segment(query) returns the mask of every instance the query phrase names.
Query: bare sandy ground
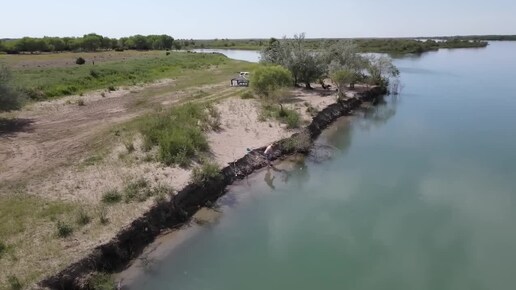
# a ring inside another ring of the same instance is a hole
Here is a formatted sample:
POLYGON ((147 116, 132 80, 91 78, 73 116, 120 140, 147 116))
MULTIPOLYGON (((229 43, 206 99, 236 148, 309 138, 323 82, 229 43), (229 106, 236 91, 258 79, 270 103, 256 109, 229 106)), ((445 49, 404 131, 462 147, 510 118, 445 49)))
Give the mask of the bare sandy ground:
MULTIPOLYGON (((272 120, 268 120, 263 122, 258 122, 260 111, 260 103, 254 99, 244 100, 237 98, 232 98, 223 101, 216 105, 221 115, 222 130, 215 132, 210 132, 208 135, 209 142, 216 161, 221 167, 225 166, 246 154, 248 149, 252 149, 268 145, 273 142, 290 136, 298 130, 287 130, 285 125, 272 120)), ((316 91, 308 91, 301 89, 297 89, 292 92, 292 97, 289 103, 284 106, 297 110, 301 115, 303 119, 302 126, 311 120, 312 116, 307 111, 308 108, 307 104, 317 110, 321 110, 335 101, 335 95, 322 96, 316 91)))
MULTIPOLYGON (((56 169, 62 170, 63 166, 77 164, 90 157, 89 153, 99 148, 110 147, 113 137, 109 131, 115 125, 125 122, 150 111, 153 106, 170 106, 190 96, 190 91, 177 91, 154 96, 150 98, 141 95, 141 91, 155 90, 157 91, 173 87, 175 83, 171 80, 166 80, 142 87, 131 87, 112 92, 103 92, 99 91, 81 96, 71 96, 57 100, 38 103, 28 107, 15 115, 18 124, 14 130, 0 133, 0 195, 7 185, 23 185, 39 179, 47 179, 49 173, 56 169), (78 106, 78 100, 84 100, 85 106, 78 106), (137 106, 143 100, 146 106, 137 106)), ((220 84, 203 89, 210 89, 221 90, 225 84, 220 84)), ((13 114, 5 114, 0 116, 12 118, 13 114)), ((57 194, 48 194, 54 196, 57 194)))

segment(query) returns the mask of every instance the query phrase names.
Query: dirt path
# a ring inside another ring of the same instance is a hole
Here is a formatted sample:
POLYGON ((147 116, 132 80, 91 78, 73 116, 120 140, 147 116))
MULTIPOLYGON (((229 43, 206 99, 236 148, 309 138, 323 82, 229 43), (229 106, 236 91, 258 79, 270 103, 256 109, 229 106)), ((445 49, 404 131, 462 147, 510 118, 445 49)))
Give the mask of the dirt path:
MULTIPOLYGON (((145 98, 145 106, 134 105, 142 100, 141 91, 146 90, 167 91, 168 88, 173 89, 174 83, 170 80, 161 82, 138 88, 130 88, 108 93, 96 92, 82 96, 72 96, 53 101, 38 103, 26 108, 15 116, 17 120, 15 124, 6 130, 0 130, 0 185, 13 185, 22 183, 32 178, 46 173, 58 167, 76 162, 85 157, 87 152, 106 141, 104 132, 116 125, 148 112, 153 104, 171 105, 190 96, 189 92, 201 89, 221 90, 224 84, 220 84, 174 92, 164 93, 160 95, 145 98), (78 106, 78 100, 84 100, 85 106, 78 106)), ((227 89, 213 97, 228 94, 227 89)), ((5 187, 0 186, 0 193, 5 187)))

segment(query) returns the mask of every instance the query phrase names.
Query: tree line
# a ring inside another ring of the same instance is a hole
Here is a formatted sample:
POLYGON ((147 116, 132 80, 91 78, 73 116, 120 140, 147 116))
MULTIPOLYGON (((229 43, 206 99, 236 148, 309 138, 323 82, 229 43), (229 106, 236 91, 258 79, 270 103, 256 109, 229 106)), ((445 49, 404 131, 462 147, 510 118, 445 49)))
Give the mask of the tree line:
MULTIPOLYGON (((369 52, 399 54, 417 54, 429 51, 434 51, 443 48, 460 48, 483 47, 489 45, 484 39, 452 37, 445 39, 440 37, 438 41, 428 38, 415 39, 401 38, 380 38, 340 39, 305 39, 306 46, 314 50, 319 49, 329 43, 336 43, 342 41, 353 41, 360 52, 369 52)), ((200 48, 239 49, 260 50, 267 46, 267 40, 259 39, 216 39, 212 40, 197 40, 193 42, 184 43, 184 47, 189 49, 200 48)), ((296 41, 293 39, 288 39, 285 41, 296 41)))
POLYGON ((368 55, 361 54, 359 48, 353 41, 347 40, 342 40, 334 42, 326 42, 320 46, 318 50, 313 50, 309 41, 305 40, 305 34, 296 35, 291 39, 284 38, 280 40, 273 38, 270 39, 268 44, 261 52, 261 59, 262 63, 279 65, 285 68, 291 73, 293 84, 296 86, 300 83, 304 84, 306 88, 311 88, 311 84, 315 82, 321 82, 325 78, 331 78, 334 83, 338 86, 346 84, 352 87, 358 82, 365 82, 387 88, 390 78, 399 76, 399 71, 393 64, 390 58, 386 56, 368 55))
POLYGON ((82 51, 117 50, 131 49, 140 50, 154 50, 181 49, 182 43, 175 41, 173 37, 166 35, 136 35, 128 37, 123 37, 118 39, 106 37, 94 33, 90 33, 80 37, 46 37, 40 38, 24 37, 20 39, 8 40, 0 41, 0 51, 11 54, 24 53, 47 52, 82 51))

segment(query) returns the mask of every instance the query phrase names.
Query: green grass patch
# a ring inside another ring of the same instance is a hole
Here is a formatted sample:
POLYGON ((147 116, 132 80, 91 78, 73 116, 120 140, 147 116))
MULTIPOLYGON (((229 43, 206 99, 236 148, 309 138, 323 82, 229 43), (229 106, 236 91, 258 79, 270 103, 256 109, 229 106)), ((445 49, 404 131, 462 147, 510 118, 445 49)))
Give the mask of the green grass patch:
POLYGON ((120 202, 122 199, 122 195, 118 190, 114 189, 106 192, 102 195, 102 202, 106 204, 114 204, 120 202))
POLYGON ((1 259, 3 255, 7 252, 7 245, 2 241, 0 241, 0 259, 1 259))
POLYGON ((263 121, 270 119, 275 119, 282 123, 286 124, 288 128, 292 129, 295 128, 299 128, 300 124, 301 118, 298 112, 294 110, 282 108, 276 105, 267 104, 262 106, 262 110, 258 120, 263 121))
POLYGON ((62 221, 58 221, 56 224, 56 232, 57 236, 61 238, 65 238, 69 236, 73 233, 74 229, 73 228, 70 224, 67 223, 62 221))
POLYGON ((75 211, 78 207, 77 205, 69 203, 54 201, 47 201, 33 196, 13 195, 14 196, 0 197, 0 237, 8 239, 38 226, 38 224, 47 223, 58 219, 75 211))
POLYGON ((115 286, 115 282, 112 276, 108 274, 104 273, 96 273, 90 279, 88 284, 88 289, 99 290, 115 290, 116 288, 115 286))
POLYGON ((76 222, 79 226, 83 226, 88 224, 90 223, 92 218, 91 217, 83 208, 80 208, 77 213, 76 216, 76 222))
POLYGON ((135 201, 140 202, 146 201, 149 198, 155 196, 159 196, 157 197, 163 196, 172 191, 170 187, 159 185, 154 187, 150 186, 149 182, 143 178, 140 178, 135 181, 131 182, 127 184, 123 191, 124 199, 127 203, 135 201))
POLYGON ((7 280, 11 290, 19 290, 23 289, 23 285, 17 277, 13 275, 7 277, 7 280))
POLYGON ((103 159, 103 157, 99 155, 94 155, 84 159, 84 161, 82 163, 83 166, 91 166, 97 164, 99 162, 103 159))
POLYGON ((254 97, 254 95, 251 90, 243 90, 240 94, 241 99, 253 99, 254 97))
POLYGON ((87 65, 68 67, 62 67, 19 69, 14 71, 15 83, 24 90, 32 100, 43 100, 66 95, 77 94, 91 90, 107 88, 108 92, 116 90, 116 86, 127 85, 135 85, 139 83, 144 83, 163 78, 172 78, 179 77, 188 71, 207 70, 211 67, 225 64, 229 61, 225 56, 216 54, 206 54, 174 52, 169 56, 159 55, 152 57, 130 59, 98 63, 94 67, 87 65))
POLYGON ((176 164, 184 167, 189 166, 192 159, 200 157, 201 154, 209 150, 208 142, 203 132, 204 131, 217 128, 220 124, 216 110, 210 108, 205 105, 193 103, 188 103, 181 106, 143 118, 139 124, 139 128, 144 137, 144 148, 149 149, 157 145, 159 149, 158 156, 159 160, 167 165, 171 165, 176 164))
POLYGON ((219 179, 223 177, 220 174, 220 169, 218 165, 212 162, 204 162, 201 166, 197 167, 194 168, 192 172, 192 182, 198 184, 200 184, 210 180, 219 179))
POLYGON ((145 201, 150 195, 151 197, 151 192, 149 186, 148 181, 143 178, 141 178, 135 181, 134 181, 127 184, 123 191, 124 198, 127 203, 133 201, 145 201))

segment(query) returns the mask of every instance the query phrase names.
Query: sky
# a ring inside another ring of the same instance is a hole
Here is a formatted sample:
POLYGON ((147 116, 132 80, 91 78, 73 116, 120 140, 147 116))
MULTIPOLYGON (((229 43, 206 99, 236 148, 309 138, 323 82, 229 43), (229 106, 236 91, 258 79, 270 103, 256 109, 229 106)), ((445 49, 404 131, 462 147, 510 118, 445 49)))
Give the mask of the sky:
POLYGON ((308 38, 387 37, 403 37, 496 34, 516 34, 516 0, 434 0, 430 1, 408 0, 218 0, 145 0, 127 0, 123 1, 101 0, 75 1, 37 0, 9 1, 4 0, 0 7, 0 38, 17 38, 25 36, 39 37, 46 36, 80 36, 92 32, 111 37, 119 37, 137 34, 167 34, 179 39, 248 38, 263 38, 289 36, 304 32, 308 38))

